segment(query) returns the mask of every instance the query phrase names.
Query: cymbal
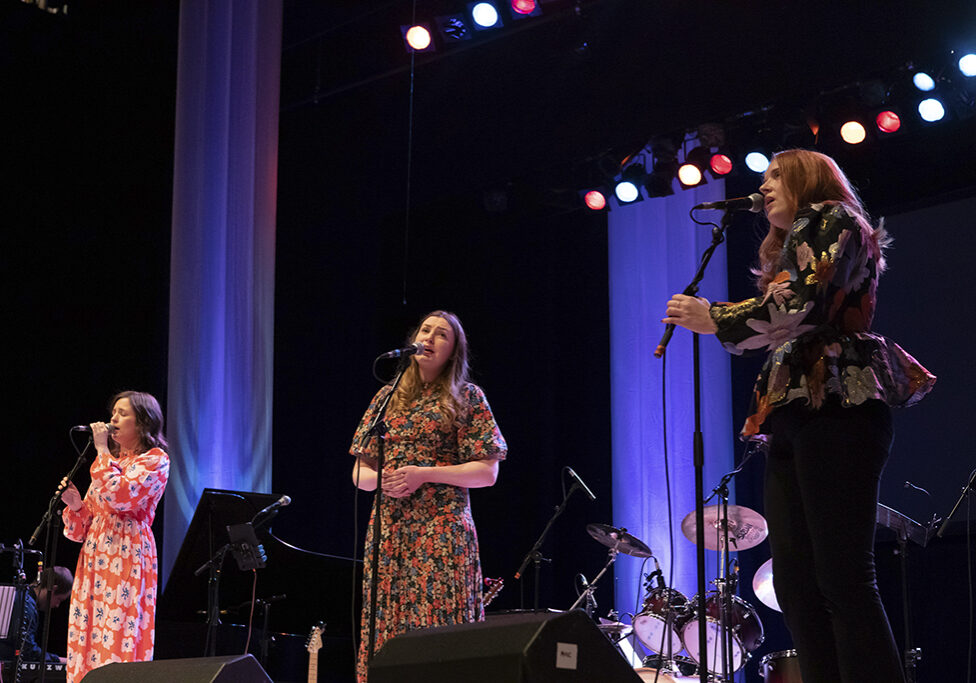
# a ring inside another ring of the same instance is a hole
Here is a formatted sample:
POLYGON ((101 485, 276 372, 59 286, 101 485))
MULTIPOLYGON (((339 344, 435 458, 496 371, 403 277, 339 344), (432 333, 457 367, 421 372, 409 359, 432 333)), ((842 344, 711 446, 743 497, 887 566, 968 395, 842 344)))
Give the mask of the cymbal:
MULTIPOLYGON (((761 543, 766 537, 768 533, 766 521, 759 513, 744 506, 728 505, 728 524, 730 547, 732 551, 749 549, 761 543)), ((705 549, 720 550, 723 536, 719 533, 719 518, 721 514, 721 505, 704 507, 705 541, 705 549)), ((683 534, 692 542, 696 543, 696 516, 694 510, 683 519, 681 526, 683 534)))
POLYGON ((629 636, 633 628, 629 625, 621 622, 615 622, 600 618, 600 623, 596 625, 600 631, 606 635, 624 637, 629 636))
POLYGON ((602 544, 626 554, 636 557, 644 558, 653 556, 651 550, 648 546, 625 530, 603 524, 588 524, 586 528, 589 535, 602 544))
POLYGON ((772 558, 770 558, 758 569, 753 579, 752 584, 755 595, 763 604, 772 609, 781 612, 773 585, 772 558))

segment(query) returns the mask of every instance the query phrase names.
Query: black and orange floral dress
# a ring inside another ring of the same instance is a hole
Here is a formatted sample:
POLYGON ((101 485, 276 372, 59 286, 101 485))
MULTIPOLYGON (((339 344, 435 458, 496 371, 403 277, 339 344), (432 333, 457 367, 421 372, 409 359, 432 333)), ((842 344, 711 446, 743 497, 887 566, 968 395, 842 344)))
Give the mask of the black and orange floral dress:
POLYGON ((773 408, 798 400, 812 409, 819 409, 829 395, 836 395, 844 406, 859 405, 870 399, 880 399, 892 407, 912 405, 926 395, 935 384, 935 377, 897 344, 883 336, 870 332, 875 306, 881 254, 877 231, 861 225, 839 204, 813 204, 799 210, 784 244, 779 271, 764 294, 738 303, 715 303, 709 311, 718 328, 717 336, 728 352, 769 351, 768 357, 757 378, 751 408, 741 434, 745 439, 759 432, 773 408))
MULTIPOLYGON (((483 620, 482 582, 477 535, 470 508, 468 488, 430 483, 421 485, 413 494, 402 498, 383 496, 375 647, 378 652, 383 643, 399 633, 427 627, 483 620)), ((504 460, 508 449, 481 388, 467 383, 461 394, 467 408, 454 425, 444 428, 437 402, 437 387, 425 388, 418 399, 402 414, 387 417, 387 436, 384 446, 384 475, 406 465, 427 467, 456 465, 477 460, 504 460)), ((355 433, 350 453, 373 467, 376 463, 376 439, 365 434, 381 401, 391 388, 385 385, 374 397, 355 433)), ((364 597, 357 676, 360 682, 366 680, 366 657, 369 617, 368 587, 372 576, 373 526, 371 519, 366 539, 364 597)))

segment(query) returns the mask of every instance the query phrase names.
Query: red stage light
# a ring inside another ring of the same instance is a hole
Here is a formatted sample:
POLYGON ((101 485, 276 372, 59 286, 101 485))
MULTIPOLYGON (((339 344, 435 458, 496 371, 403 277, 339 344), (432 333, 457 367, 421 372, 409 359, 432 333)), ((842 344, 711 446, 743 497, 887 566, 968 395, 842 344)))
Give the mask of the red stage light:
POLYGON ((597 190, 589 190, 584 196, 584 202, 589 209, 596 211, 604 210, 607 204, 607 200, 603 193, 597 190))
POLYGON ((536 0, 511 0, 511 6, 513 11, 519 14, 526 15, 530 14, 537 9, 537 4, 536 0))
POLYGON ((405 36, 406 41, 411 48, 415 50, 420 51, 427 49, 431 43, 431 36, 429 31, 423 26, 416 25, 411 27, 406 31, 405 36))
POLYGON ((876 119, 876 123, 879 130, 885 133, 893 133, 899 130, 901 125, 900 118, 894 111, 886 110, 877 114, 876 119))
POLYGON ((725 175, 731 172, 733 165, 732 160, 726 154, 717 153, 710 156, 710 167, 713 173, 720 175, 725 175))

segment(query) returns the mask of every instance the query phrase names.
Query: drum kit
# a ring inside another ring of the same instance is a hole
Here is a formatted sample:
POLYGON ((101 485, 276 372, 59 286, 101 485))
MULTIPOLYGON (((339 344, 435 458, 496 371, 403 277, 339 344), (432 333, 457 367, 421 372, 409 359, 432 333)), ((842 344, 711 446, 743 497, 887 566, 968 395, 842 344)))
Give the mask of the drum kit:
MULTIPOLYGON (((716 588, 703 597, 696 595, 689 600, 681 592, 666 585, 659 566, 645 579, 645 597, 640 612, 633 617, 632 628, 620 622, 606 622, 599 627, 616 644, 632 634, 651 654, 637 672, 644 680, 674 683, 699 680, 699 667, 705 666, 709 680, 728 682, 749 660, 764 638, 763 626, 755 609, 747 602, 735 595, 738 579, 737 561, 732 562, 735 569, 727 576, 728 550, 746 550, 759 545, 767 536, 766 522, 760 514, 746 507, 723 504, 704 508, 706 549, 719 551, 719 576, 712 582, 716 588), (700 602, 703 598, 706 640, 702 644, 700 636, 700 602)), ((612 554, 619 552, 642 558, 654 558, 650 548, 625 530, 606 525, 590 524, 586 529, 594 539, 610 548, 612 554)), ((779 611, 772 585, 771 561, 763 564, 752 582, 757 596, 765 605, 779 611)), ((697 529, 693 511, 682 520, 681 529, 686 538, 695 543, 697 529)), ((796 661, 785 652, 775 661, 763 660, 762 667, 779 670, 796 661)))

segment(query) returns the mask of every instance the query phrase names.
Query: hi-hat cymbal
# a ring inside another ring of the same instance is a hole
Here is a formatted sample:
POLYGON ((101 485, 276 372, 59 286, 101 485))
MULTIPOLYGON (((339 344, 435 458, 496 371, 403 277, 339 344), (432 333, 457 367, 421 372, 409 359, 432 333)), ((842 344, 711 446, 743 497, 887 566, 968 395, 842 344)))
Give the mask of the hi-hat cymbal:
POLYGON ((600 631, 606 635, 621 638, 628 636, 631 633, 632 629, 631 625, 619 622, 610 621, 600 617, 600 622, 597 626, 600 631))
POLYGON ((755 595, 763 604, 772 609, 781 612, 773 585, 772 558, 770 558, 758 569, 753 579, 752 584, 755 595))
POLYGON ((625 530, 603 524, 588 524, 586 528, 589 535, 602 544, 626 554, 636 557, 644 558, 653 556, 651 550, 648 546, 625 530))
MULTIPOLYGON (((728 532, 731 551, 749 549, 761 543, 766 537, 768 532, 765 519, 757 512, 746 507, 732 505, 728 507, 728 532)), ((723 541, 720 526, 721 505, 704 507, 705 549, 719 550, 723 541)), ((694 543, 696 542, 696 516, 694 510, 683 519, 681 527, 684 536, 694 543)))

